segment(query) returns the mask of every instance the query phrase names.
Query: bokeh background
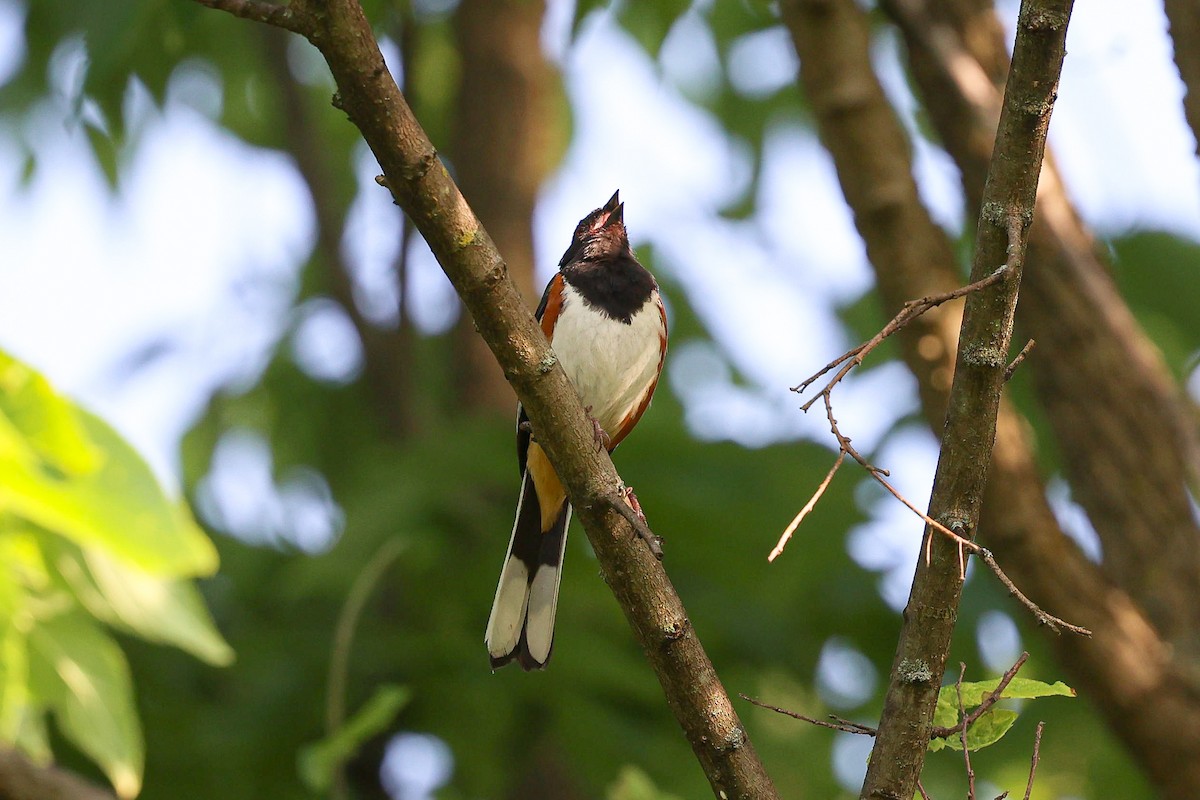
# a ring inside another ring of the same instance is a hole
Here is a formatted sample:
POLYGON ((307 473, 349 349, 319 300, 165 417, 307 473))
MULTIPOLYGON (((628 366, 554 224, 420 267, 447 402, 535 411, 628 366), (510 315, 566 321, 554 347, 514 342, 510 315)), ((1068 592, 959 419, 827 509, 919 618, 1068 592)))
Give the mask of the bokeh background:
MULTIPOLYGON (((145 798, 309 798, 296 761, 301 747, 324 736, 331 691, 352 712, 385 684, 404 686, 410 698, 389 726, 362 746, 346 771, 348 791, 362 798, 704 797, 706 785, 577 529, 569 545, 554 661, 545 674, 490 673, 481 639, 516 501, 511 396, 428 250, 374 180, 379 168, 351 125, 328 102, 334 87, 319 54, 303 40, 179 0, 0 1, 0 343, 115 426, 139 449, 168 491, 186 499, 219 546, 222 569, 200 586, 237 662, 215 669, 175 651, 124 638, 147 744, 145 798), (363 603, 358 617, 344 617, 349 597, 363 603)), ((922 525, 859 473, 845 468, 780 560, 768 566, 766 554, 834 458, 823 416, 802 414, 789 388, 883 324, 864 250, 796 80, 797 57, 773 7, 759 2, 547 3, 368 2, 389 65, 533 305, 578 219, 620 188, 636 252, 664 286, 673 336, 665 376, 651 411, 615 458, 668 548, 666 565, 727 688, 806 713, 876 720, 922 525)), ((1072 201, 1111 254, 1132 308, 1194 400, 1199 394, 1200 319, 1180 297, 1200 297, 1200 176, 1162 10, 1156 2, 1078 3, 1050 139, 1072 201)), ((1035 798, 1152 797, 1152 790, 1086 699, 1033 703, 1007 738, 975 759, 986 796, 1024 785, 1034 724, 1047 720, 1035 798)), ((887 348, 844 385, 836 398, 840 425, 919 504, 927 501, 937 443, 919 416, 915 381, 887 348)), ((856 797, 870 743, 742 705, 738 707, 768 768, 787 797, 856 797)), ((1064 676, 1026 617, 989 576, 971 571, 952 658, 977 679, 999 674, 1026 648, 1034 654, 1024 674, 1051 682, 1064 676)), ((934 140, 908 84, 898 35, 873 12, 875 68, 911 134, 919 189, 935 218, 969 253, 970 226, 955 165, 934 140)), ((1043 464, 1062 527, 1097 559, 1098 541, 1049 452, 1043 464)), ((945 751, 931 756, 923 785, 937 798, 963 791, 961 760, 945 751)), ((60 741, 57 755, 87 776, 96 770, 60 741)), ((1005 0, 996 9, 1011 32, 1017 5, 1005 0)), ((1033 402, 1018 373, 1016 399, 1033 402)))

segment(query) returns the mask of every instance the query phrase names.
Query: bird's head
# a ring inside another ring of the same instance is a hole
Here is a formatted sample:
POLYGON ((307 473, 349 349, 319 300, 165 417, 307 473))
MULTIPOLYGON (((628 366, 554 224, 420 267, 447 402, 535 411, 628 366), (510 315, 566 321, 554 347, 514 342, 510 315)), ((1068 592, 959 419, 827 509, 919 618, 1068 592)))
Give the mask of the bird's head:
POLYGON ((623 220, 623 204, 619 201, 619 189, 604 206, 594 210, 579 222, 573 234, 571 243, 559 263, 560 268, 574 261, 595 260, 613 257, 629 249, 628 235, 623 220))

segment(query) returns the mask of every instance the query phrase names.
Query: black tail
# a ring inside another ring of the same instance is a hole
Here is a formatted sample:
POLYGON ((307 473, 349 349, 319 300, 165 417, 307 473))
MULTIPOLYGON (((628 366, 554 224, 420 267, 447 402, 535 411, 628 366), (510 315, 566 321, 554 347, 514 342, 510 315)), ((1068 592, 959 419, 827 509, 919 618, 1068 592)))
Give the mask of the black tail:
POLYGON ((485 636, 493 670, 515 659, 525 670, 544 669, 552 651, 554 625, 566 536, 571 514, 571 505, 565 501, 551 528, 543 533, 541 526, 541 510, 531 476, 525 472, 514 526, 485 636))

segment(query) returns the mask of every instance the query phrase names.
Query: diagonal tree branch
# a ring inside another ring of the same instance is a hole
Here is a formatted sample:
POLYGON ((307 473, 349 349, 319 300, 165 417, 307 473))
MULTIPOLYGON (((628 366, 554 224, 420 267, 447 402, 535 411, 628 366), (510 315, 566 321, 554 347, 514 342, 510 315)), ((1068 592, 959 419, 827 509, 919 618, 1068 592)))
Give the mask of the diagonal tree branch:
MULTIPOLYGON (((961 534, 972 536, 977 528, 998 413, 1024 252, 1024 236, 1032 217, 1037 175, 1064 50, 1065 33, 1071 4, 1067 2, 1023 3, 1013 69, 981 217, 972 280, 980 280, 1007 260, 1016 267, 1001 285, 968 296, 962 325, 957 362, 929 515, 961 534)), ((931 558, 919 562, 890 679, 878 738, 862 792, 863 797, 908 798, 915 792, 943 672, 962 584, 955 549, 939 537, 931 547, 931 558)), ((836 10, 831 3, 791 3, 793 13, 814 12, 824 17, 836 10)))
POLYGON ((715 795, 721 798, 776 798, 776 793, 662 566, 613 506, 622 485, 606 451, 595 448, 592 425, 491 240, 463 198, 387 70, 368 23, 356 0, 297 0, 289 6, 291 23, 323 53, 339 89, 334 101, 359 129, 382 167, 390 191, 429 244, 520 399, 583 522, 605 578, 621 606, 662 685, 669 704, 703 768, 715 795))

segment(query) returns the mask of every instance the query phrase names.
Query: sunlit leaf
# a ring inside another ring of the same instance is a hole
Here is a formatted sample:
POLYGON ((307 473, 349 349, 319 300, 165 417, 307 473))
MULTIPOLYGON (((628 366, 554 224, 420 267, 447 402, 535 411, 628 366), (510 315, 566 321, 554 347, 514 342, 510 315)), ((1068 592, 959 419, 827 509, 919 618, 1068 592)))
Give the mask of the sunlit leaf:
MULTIPOLYGON (((967 731, 967 745, 970 750, 975 751, 993 744, 1001 739, 1013 725, 1018 717, 1018 713, 1009 709, 993 708, 974 721, 967 731)), ((961 739, 957 736, 950 736, 945 741, 948 747, 955 750, 962 750, 961 739)))
POLYGON ((120 797, 134 797, 140 792, 144 759, 144 746, 135 708, 128 665, 118 645, 93 622, 81 614, 71 613, 40 621, 29 633, 31 685, 38 701, 53 710, 60 729, 67 738, 102 768, 120 797))
POLYGON ((64 541, 57 549, 56 564, 63 577, 82 604, 97 618, 149 640, 178 647, 211 664, 223 666, 232 662, 234 653, 217 630, 196 587, 189 581, 150 575, 94 548, 85 551, 64 541))
MULTIPOLYGON (((934 718, 934 726, 952 728, 960 720, 960 708, 967 714, 979 706, 999 686, 1000 678, 989 680, 943 686, 939 692, 934 718)), ((1006 709, 992 708, 973 722, 967 733, 968 747, 973 750, 987 746, 999 740, 1011 727, 1017 716, 1016 712, 1006 709)), ((1031 699, 1053 696, 1075 697, 1076 693, 1073 689, 1060 681, 1050 685, 1039 680, 1014 677, 1001 694, 1000 699, 1031 699)), ((961 742, 957 734, 949 737, 930 740, 929 750, 936 751, 948 747, 961 751, 961 742)))
POLYGON ((218 560, 211 542, 195 523, 187 509, 167 498, 142 457, 102 420, 81 409, 77 412, 87 437, 105 456, 104 467, 89 474, 74 476, 56 475, 0 453, 0 503, 10 512, 86 546, 99 546, 151 573, 166 576, 209 574, 215 570, 218 560))
MULTIPOLYGON (((54 389, 46 379, 27 365, 0 350, 0 416, 7 419, 6 431, 0 433, 0 458, 4 457, 7 448, 13 447, 10 436, 19 435, 38 458, 66 475, 82 475, 95 471, 103 461, 102 454, 89 438, 73 404, 54 389)), ((8 449, 8 454, 17 455, 8 449)))

